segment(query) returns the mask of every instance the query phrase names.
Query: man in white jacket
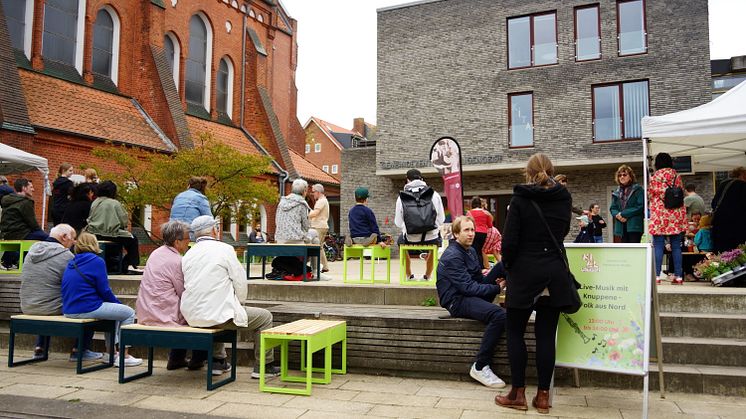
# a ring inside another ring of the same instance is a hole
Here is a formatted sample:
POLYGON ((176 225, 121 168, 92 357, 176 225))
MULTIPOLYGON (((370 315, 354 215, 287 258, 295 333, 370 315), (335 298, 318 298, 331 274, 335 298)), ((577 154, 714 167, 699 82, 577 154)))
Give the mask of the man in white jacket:
MULTIPOLYGON (((247 276, 245 270, 238 260, 233 247, 218 240, 217 221, 209 215, 203 215, 194 219, 191 224, 191 229, 194 234, 196 243, 182 258, 182 268, 184 276, 184 291, 181 298, 180 311, 191 327, 216 327, 232 329, 247 328, 253 332, 255 363, 252 378, 259 378, 260 346, 260 332, 272 326, 272 314, 264 309, 244 306, 240 303, 247 298, 247 276)), ((270 349, 266 354, 267 376, 279 376, 279 368, 270 364, 273 360, 273 353, 270 349)), ((215 363, 225 363, 226 354, 224 348, 216 356, 215 363)))

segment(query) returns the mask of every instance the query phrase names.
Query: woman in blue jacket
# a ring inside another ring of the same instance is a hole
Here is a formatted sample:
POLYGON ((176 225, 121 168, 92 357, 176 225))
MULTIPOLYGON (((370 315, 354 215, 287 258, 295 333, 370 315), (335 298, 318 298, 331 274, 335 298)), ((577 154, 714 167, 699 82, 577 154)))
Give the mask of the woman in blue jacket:
MULTIPOLYGON (((98 256, 101 251, 96 238, 93 234, 82 232, 78 238, 74 248, 76 255, 68 264, 62 278, 61 290, 62 298, 62 312, 66 317, 78 319, 99 319, 116 321, 116 334, 115 338, 118 345, 119 337, 119 328, 121 324, 125 325, 134 323, 135 317, 135 311, 131 308, 122 304, 113 293, 108 282, 106 265, 103 259, 98 256)), ((140 365, 143 360, 129 355, 125 348, 125 366, 133 366, 140 365)))
POLYGON ((609 210, 614 221, 614 236, 621 237, 621 243, 640 243, 643 232, 644 200, 644 190, 636 181, 634 173, 630 166, 626 165, 621 165, 616 172, 615 179, 619 186, 617 189, 612 192, 612 203, 609 210))

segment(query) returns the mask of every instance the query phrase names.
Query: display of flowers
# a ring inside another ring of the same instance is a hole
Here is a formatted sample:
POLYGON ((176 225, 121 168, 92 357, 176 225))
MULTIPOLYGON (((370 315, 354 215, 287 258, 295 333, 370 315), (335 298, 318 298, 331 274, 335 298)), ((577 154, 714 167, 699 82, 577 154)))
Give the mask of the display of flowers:
POLYGON ((741 266, 746 265, 746 244, 742 244, 738 248, 715 255, 709 253, 704 260, 694 266, 694 271, 696 276, 703 279, 710 280, 722 274, 739 269, 741 266))

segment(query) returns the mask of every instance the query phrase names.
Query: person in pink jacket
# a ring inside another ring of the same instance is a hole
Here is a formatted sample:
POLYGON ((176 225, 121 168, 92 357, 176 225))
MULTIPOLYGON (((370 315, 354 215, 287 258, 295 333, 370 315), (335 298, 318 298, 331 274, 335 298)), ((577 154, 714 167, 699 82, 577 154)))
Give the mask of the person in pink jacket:
POLYGON ((681 207, 670 209, 665 207, 664 202, 666 188, 678 187, 683 189, 683 183, 681 178, 673 168, 673 159, 668 153, 659 153, 655 159, 655 165, 656 171, 650 179, 648 187, 648 196, 650 213, 649 232, 652 235, 655 255, 657 282, 668 279, 665 275, 661 275, 662 260, 667 239, 670 244, 674 270, 674 276, 670 281, 674 284, 683 284, 682 251, 682 238, 687 226, 686 209, 682 202, 681 207))

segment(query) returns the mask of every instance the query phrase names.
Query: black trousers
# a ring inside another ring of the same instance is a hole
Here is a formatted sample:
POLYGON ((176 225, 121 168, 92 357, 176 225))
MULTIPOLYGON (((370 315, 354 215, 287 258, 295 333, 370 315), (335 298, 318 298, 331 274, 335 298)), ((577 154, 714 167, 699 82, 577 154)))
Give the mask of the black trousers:
POLYGON ((133 236, 131 237, 112 237, 97 235, 97 239, 118 243, 122 245, 126 253, 126 254, 123 258, 122 266, 125 273, 129 265, 130 266, 137 267, 140 261, 139 248, 139 243, 137 238, 133 236))
POLYGON ((503 334, 505 327, 505 310, 499 306, 477 297, 464 297, 461 302, 453 305, 449 311, 454 317, 474 319, 483 323, 486 325, 480 347, 477 356, 476 361, 480 369, 485 365, 491 365, 492 359, 499 339, 503 334))
POLYGON ((532 311, 536 310, 534 329, 536 341, 536 362, 538 377, 538 388, 542 390, 549 390, 555 364, 555 338, 560 311, 556 308, 538 305, 533 308, 525 309, 507 308, 507 343, 511 374, 511 383, 513 387, 525 387, 525 372, 527 364, 528 355, 524 337, 527 324, 531 315, 532 311))
POLYGON ((621 243, 640 243, 642 236, 642 232, 631 232, 627 231, 627 224, 622 222, 622 230, 621 243))
POLYGON ((487 237, 487 233, 483 233, 475 232, 475 236, 473 241, 472 246, 477 252, 477 256, 481 266, 483 262, 483 258, 482 254, 484 245, 487 237))

